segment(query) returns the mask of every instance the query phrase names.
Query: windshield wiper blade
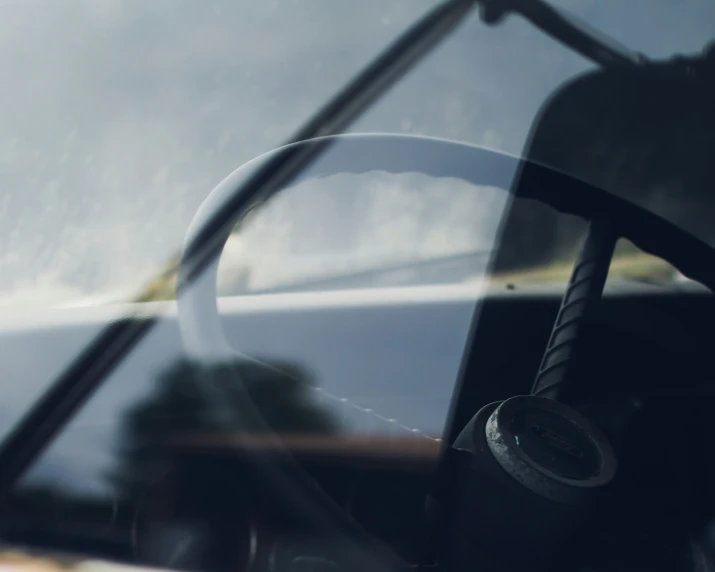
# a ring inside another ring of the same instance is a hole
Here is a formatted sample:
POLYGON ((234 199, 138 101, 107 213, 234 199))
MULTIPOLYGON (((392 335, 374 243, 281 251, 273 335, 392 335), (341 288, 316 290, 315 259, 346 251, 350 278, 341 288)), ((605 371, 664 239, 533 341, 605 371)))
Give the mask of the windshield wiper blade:
POLYGON ((633 51, 578 20, 561 9, 557 9, 541 0, 480 0, 480 8, 482 20, 489 25, 497 23, 510 13, 519 14, 548 35, 602 67, 630 67, 646 63, 647 59, 644 55, 633 51))
MULTIPOLYGON (((0 444, 0 501, 5 500, 9 491, 39 454, 116 367, 159 322, 159 316, 130 316, 106 326, 38 399, 0 444)), ((474 0, 448 0, 427 13, 375 59, 292 137, 286 144, 341 132, 464 20, 474 5, 474 0)), ((186 252, 189 270, 182 280, 191 281, 221 253, 223 231, 233 225, 234 215, 289 182, 312 163, 327 147, 323 145, 310 145, 293 152, 277 154, 263 165, 216 213, 186 252)))
POLYGON ((242 296, 249 296, 306 292, 345 290, 386 287, 381 280, 387 278, 388 287, 393 287, 394 281, 389 278, 397 276, 396 285, 407 285, 414 286, 458 283, 462 280, 485 274, 489 260, 494 252, 490 249, 461 252, 438 256, 421 258, 414 260, 403 260, 395 262, 345 271, 328 271, 288 282, 278 283, 270 286, 252 290, 248 289, 237 293, 242 296), (459 278, 453 276, 456 267, 459 278))

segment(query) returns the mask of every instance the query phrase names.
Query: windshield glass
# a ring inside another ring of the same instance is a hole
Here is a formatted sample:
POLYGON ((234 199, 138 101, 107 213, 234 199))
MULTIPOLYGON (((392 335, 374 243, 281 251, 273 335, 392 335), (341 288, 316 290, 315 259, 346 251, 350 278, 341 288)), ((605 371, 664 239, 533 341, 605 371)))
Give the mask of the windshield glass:
MULTIPOLYGON (((236 168, 280 146, 324 102, 435 3, 410 1, 345 3, 75 0, 71 7, 20 1, 0 5, 0 60, 8 85, 1 93, 0 176, 5 190, 0 205, 0 305, 0 356, 6 379, 0 437, 8 437, 27 408, 92 343, 126 327, 137 344, 120 359, 108 356, 97 393, 78 401, 70 419, 24 473, 12 495, 10 541, 64 549, 164 568, 214 570, 214 546, 234 548, 234 531, 203 520, 206 507, 229 519, 204 476, 220 474, 229 492, 250 491, 250 471, 189 473, 195 456, 238 457, 281 446, 307 465, 319 458, 320 487, 341 498, 349 516, 359 522, 365 466, 396 469, 428 481, 439 458, 481 311, 489 299, 498 307, 529 308, 550 327, 586 229, 585 221, 529 199, 507 195, 520 157, 533 159, 617 193, 673 221, 711 244, 707 202, 672 195, 682 181, 655 188, 641 177, 655 158, 633 159, 639 138, 628 139, 615 164, 633 166, 630 179, 606 162, 585 168, 576 149, 594 126, 604 130, 588 150, 610 148, 613 132, 590 111, 605 98, 577 98, 565 115, 543 113, 545 103, 570 82, 600 80, 596 65, 516 16, 489 28, 474 13, 349 128, 348 133, 397 133, 468 144, 512 163, 501 172, 499 160, 484 161, 483 172, 503 175, 499 185, 415 172, 419 168, 338 173, 298 182, 254 207, 229 232, 217 269, 217 292, 210 273, 195 273, 181 295, 208 284, 203 304, 176 303, 178 254, 212 193, 236 168), (176 487, 207 492, 194 505, 167 508, 163 503, 176 487), (566 141, 556 161, 550 140, 533 135, 539 121, 560 128, 544 130, 566 141), (181 466, 181 477, 163 472, 167 458, 181 466), (331 466, 340 457, 350 469, 331 466)), ((558 5, 652 58, 699 52, 711 38, 715 5, 698 2, 582 3, 562 1, 558 5)), ((683 279, 670 265, 621 240, 617 247, 609 286, 637 297, 649 290, 643 282, 676 285, 683 279)), ((530 345, 523 361, 511 354, 510 337, 494 338, 490 376, 507 367, 536 368, 548 333, 515 314, 486 316, 505 331, 522 330, 530 345)), ((281 545, 263 561, 268 569, 296 548, 281 545)), ((257 551, 252 519, 246 539, 249 563, 257 551)), ((662 109, 655 104, 640 120, 646 125, 662 109)), ((501 385, 488 398, 503 398, 501 385)), ((605 83, 608 94, 621 84, 605 83)))
MULTIPOLYGON (((0 100, 3 111, 0 133, 2 198, 0 301, 6 305, 42 306, 130 299, 156 275, 180 245, 191 217, 210 190, 234 168, 281 143, 303 120, 432 3, 428 2, 369 2, 358 5, 279 2, 143 2, 75 0, 69 8, 51 2, 3 2, 0 63, 6 79, 0 100)), ((520 155, 539 107, 560 83, 594 66, 516 16, 491 29, 473 16, 350 130, 426 134, 477 143, 520 155)), ((657 58, 698 51, 710 38, 714 6, 706 2, 585 3, 557 2, 635 49, 657 58)))

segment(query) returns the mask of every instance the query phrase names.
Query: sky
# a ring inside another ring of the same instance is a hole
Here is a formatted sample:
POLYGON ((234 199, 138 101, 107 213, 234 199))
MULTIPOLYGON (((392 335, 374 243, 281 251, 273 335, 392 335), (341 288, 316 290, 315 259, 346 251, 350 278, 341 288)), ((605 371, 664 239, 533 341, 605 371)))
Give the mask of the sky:
MULTIPOLYGON (((359 3, 315 1, 71 0, 60 3, 37 0, 1 0, 0 9, 0 239, 0 302, 35 306, 50 305, 105 291, 135 291, 179 248, 193 214, 213 187, 241 164, 281 144, 312 112, 433 3, 425 0, 365 0, 359 3)), ((540 105, 555 87, 591 65, 515 16, 495 28, 487 28, 474 15, 350 130, 356 131, 416 133, 467 141, 518 154, 540 105)), ((655 57, 698 51, 711 38, 715 16, 713 0, 640 0, 631 2, 563 0, 556 2, 631 47, 655 57)))

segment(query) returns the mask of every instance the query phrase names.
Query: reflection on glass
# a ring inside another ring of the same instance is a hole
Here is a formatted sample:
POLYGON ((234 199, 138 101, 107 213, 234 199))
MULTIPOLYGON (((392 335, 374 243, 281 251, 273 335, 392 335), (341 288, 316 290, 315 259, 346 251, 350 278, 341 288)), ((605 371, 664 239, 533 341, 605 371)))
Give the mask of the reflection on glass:
MULTIPOLYGON (((283 504, 270 489, 262 491, 248 460, 255 451, 295 461, 344 506, 362 489, 331 490, 331 471, 348 471, 347 483, 354 482, 349 472, 366 468, 412 472, 416 481, 393 498, 419 504, 423 475, 428 475, 439 453, 440 434, 473 307, 473 299, 454 309, 454 323, 446 349, 417 331, 415 339, 390 333, 405 320, 385 308, 356 308, 363 324, 334 316, 331 328, 315 312, 287 313, 295 329, 267 319, 271 314, 251 313, 238 316, 238 329, 229 317, 227 331, 234 345, 255 355, 283 354, 282 359, 241 359, 229 364, 199 365, 182 358, 174 325, 168 318, 118 370, 39 461, 14 495, 2 524, 6 541, 183 570, 206 566, 228 546, 243 546, 234 558, 248 558, 252 529, 276 525, 255 522, 244 515, 263 514, 255 505, 271 498, 278 508, 283 504), (384 333, 361 347, 348 339, 365 338, 363 328, 384 333)), ((423 312, 412 307, 403 310, 414 319, 423 312)))
POLYGON ((159 458, 157 451, 187 443, 230 445, 232 438, 270 434, 274 432, 280 435, 310 435, 335 433, 339 427, 331 412, 317 403, 310 392, 311 379, 299 366, 288 364, 263 364, 249 361, 206 366, 181 361, 172 365, 160 374, 150 395, 134 404, 124 415, 121 428, 121 441, 116 469, 110 474, 110 479, 123 498, 135 498, 155 477, 155 465, 159 458))
POLYGON ((340 174, 302 183, 283 191, 254 213, 235 230, 224 250, 219 271, 219 294, 226 295, 254 292, 346 289, 462 282, 484 276, 508 196, 503 190, 475 186, 458 179, 432 177, 417 173, 394 174, 376 171, 363 174, 340 174))

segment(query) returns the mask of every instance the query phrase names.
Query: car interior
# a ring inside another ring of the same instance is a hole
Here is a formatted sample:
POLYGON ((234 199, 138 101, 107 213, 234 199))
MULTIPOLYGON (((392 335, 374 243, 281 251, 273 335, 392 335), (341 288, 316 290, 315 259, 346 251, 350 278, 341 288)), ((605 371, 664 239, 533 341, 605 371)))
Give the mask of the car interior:
MULTIPOLYGON (((153 433, 157 440, 143 442, 144 459, 157 462, 152 473, 137 472, 136 494, 109 506, 91 506, 20 487, 8 499, 3 523, 3 540, 30 549, 86 554, 139 565, 191 570, 292 570, 297 559, 318 567, 330 567, 337 559, 334 521, 310 515, 291 489, 276 494, 283 481, 275 472, 316 483, 349 521, 351 543, 353 526, 386 546, 411 566, 433 559, 444 531, 432 532, 425 499, 437 494, 445 465, 445 447, 453 443, 478 410, 489 404, 529 393, 562 303, 563 288, 544 289, 496 284, 477 302, 444 436, 395 435, 386 442, 357 436, 277 435, 184 428, 182 433, 153 433), (186 536, 199 538, 182 552, 182 528, 186 536)), ((692 569, 694 554, 708 554, 712 501, 711 407, 714 403, 709 373, 713 304, 710 292, 685 283, 681 288, 646 285, 630 288, 607 281, 602 299, 581 325, 578 354, 570 363, 575 381, 566 386, 558 398, 589 417, 606 434, 618 457, 618 475, 589 524, 596 531, 559 541, 566 568, 583 570, 692 569)), ((439 329, 434 312, 423 317, 412 308, 416 326, 439 329)), ((540 512, 525 512, 530 526, 539 527, 540 512)), ((166 326, 180 344, 177 322, 169 320, 166 326)), ((516 199, 528 209, 536 204, 532 199, 516 199)), ((229 369, 221 373, 228 382, 235 379, 229 369)), ((119 388, 122 375, 109 382, 119 388)), ((205 371, 194 379, 205 384, 205 371)), ((351 554, 343 546, 338 555, 351 554)), ((261 408, 259 395, 252 402, 261 408)))
MULTIPOLYGON (((298 397, 300 372, 257 362, 236 366, 219 353, 238 344, 230 335, 236 315, 219 313, 215 300, 217 261, 205 253, 221 248, 238 212, 253 204, 248 194, 234 201, 241 172, 221 184, 194 218, 179 266, 178 311, 161 322, 170 345, 222 358, 215 363, 186 363, 170 374, 185 383, 164 409, 155 406, 134 410, 136 425, 150 436, 127 452, 131 471, 116 478, 122 493, 110 503, 88 503, 14 482, 18 474, 0 472, 0 491, 11 482, 0 518, 2 542, 41 554, 47 551, 87 555, 138 566, 217 572, 421 568, 453 570, 701 570, 715 570, 715 383, 712 372, 715 265, 709 200, 700 187, 712 187, 712 167, 689 167, 698 157, 653 153, 641 160, 638 133, 652 128, 654 114, 667 107, 678 118, 677 96, 688 100, 711 138, 713 77, 695 65, 669 61, 635 70, 599 70, 566 86, 546 102, 521 160, 471 145, 411 136, 336 136, 341 146, 330 169, 360 172, 373 169, 414 170, 497 185, 514 196, 501 225, 500 247, 490 265, 497 273, 525 242, 543 236, 546 258, 556 236, 574 245, 572 279, 562 287, 541 288, 496 281, 474 303, 456 379, 443 434, 424 434, 407 426, 384 440, 331 432, 332 424, 298 397), (681 283, 623 283, 607 275, 615 249, 627 242, 629 247, 662 260, 691 280, 681 283), (677 179, 685 171, 683 188, 693 188, 694 212, 647 209, 645 190, 656 181, 677 179), (631 133, 601 164, 588 159, 614 138, 602 116, 632 116, 631 133), (181 415, 190 420, 177 430, 163 419, 181 415), (290 408, 302 425, 282 426, 290 408), (533 213, 531 234, 523 232, 524 213, 533 213), (227 218, 218 233, 206 231, 221 217, 227 218), (203 425, 204 405, 218 421, 203 425), (603 93, 622 92, 610 108, 603 93), (235 396, 227 386, 243 383, 235 396), (697 222, 685 229, 684 217, 697 222)), ((320 151, 332 136, 289 144, 263 159, 268 166, 320 151)), ((408 328, 440 333, 442 314, 413 308, 408 328)), ((112 326, 139 332, 153 323, 151 316, 133 316, 112 326)), ((268 337, 277 340, 291 327, 296 340, 302 336, 300 323, 278 323, 268 337)), ((665 117, 666 138, 691 129, 665 117)), ((75 409, 93 408, 89 388, 75 409)), ((19 451, 0 450, 0 460, 21 459, 19 451)), ((388 311, 377 305, 355 311, 364 315, 388 311)), ((409 399, 409 380, 403 380, 401 399, 409 399)), ((39 437, 29 463, 45 448, 39 437)), ((148 337, 148 353, 163 351, 148 337)), ((713 156, 710 138, 702 155, 713 156)), ((318 166, 308 176, 325 176, 318 166)), ((43 410, 51 427, 53 410, 43 410)))

